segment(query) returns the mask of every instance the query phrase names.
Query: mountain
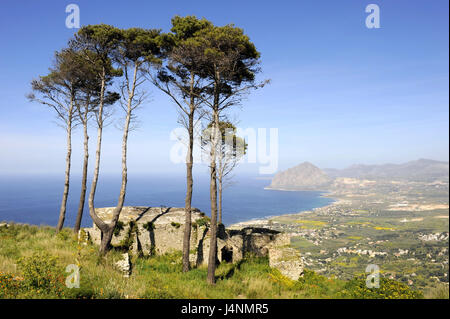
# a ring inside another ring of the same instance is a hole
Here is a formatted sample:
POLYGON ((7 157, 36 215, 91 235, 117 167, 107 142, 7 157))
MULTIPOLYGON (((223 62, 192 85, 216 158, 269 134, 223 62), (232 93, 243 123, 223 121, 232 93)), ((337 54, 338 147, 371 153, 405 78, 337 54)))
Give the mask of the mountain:
POLYGON ((449 163, 445 162, 426 159, 420 159, 401 164, 365 165, 360 164, 351 166, 344 169, 326 169, 322 170, 310 163, 306 162, 278 173, 273 177, 272 182, 269 188, 305 190, 327 190, 335 179, 344 177, 348 178, 363 179, 381 181, 400 181, 431 182, 438 181, 449 182, 449 163))
POLYGON ((429 182, 437 180, 448 181, 449 179, 449 164, 450 163, 426 159, 421 159, 401 164, 366 165, 353 165, 347 168, 339 170, 337 169, 324 169, 323 171, 332 178, 343 177, 376 180, 393 180, 416 181, 429 182))
POLYGON ((331 183, 332 179, 323 171, 309 162, 305 162, 301 164, 278 173, 275 175, 269 188, 297 189, 323 189, 331 183))

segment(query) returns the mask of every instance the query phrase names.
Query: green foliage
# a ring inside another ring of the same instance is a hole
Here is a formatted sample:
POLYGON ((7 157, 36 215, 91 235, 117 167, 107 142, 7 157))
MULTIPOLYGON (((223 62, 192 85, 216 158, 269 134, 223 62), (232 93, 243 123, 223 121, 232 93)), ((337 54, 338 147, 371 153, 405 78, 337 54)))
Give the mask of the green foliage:
POLYGON ((342 292, 343 297, 358 299, 418 299, 423 298, 423 294, 421 292, 413 290, 406 285, 400 282, 386 278, 380 277, 380 288, 368 288, 366 285, 366 275, 362 274, 354 278, 346 283, 342 292))
POLYGON ((29 257, 23 257, 18 260, 17 264, 22 273, 23 279, 23 284, 32 291, 37 293, 46 292, 51 292, 59 296, 63 293, 64 285, 64 278, 62 270, 57 264, 58 258, 47 253, 43 252, 38 252, 29 257))
MULTIPOLYGON (((238 160, 245 155, 248 148, 248 145, 243 138, 236 135, 236 128, 231 122, 227 121, 219 121, 219 128, 221 136, 219 144, 220 148, 219 149, 222 155, 218 157, 223 160, 224 163, 229 161, 234 158, 238 160)), ((212 143, 213 132, 212 129, 214 126, 214 122, 210 122, 207 127, 203 130, 202 135, 202 145, 207 145, 212 143)))
POLYGON ((255 79, 255 75, 260 70, 256 67, 259 62, 260 55, 255 46, 250 40, 248 36, 244 34, 243 30, 231 24, 222 27, 214 26, 210 26, 195 33, 198 44, 202 50, 203 62, 202 66, 205 76, 221 83, 220 86, 221 94, 233 94, 233 91, 242 84, 246 82, 252 83, 255 79), (218 74, 220 78, 217 78, 218 74))
POLYGON ((110 57, 112 52, 117 49, 118 44, 122 36, 122 33, 120 29, 110 25, 102 24, 96 25, 90 25, 84 26, 78 30, 79 31, 75 34, 75 38, 71 41, 71 46, 76 47, 82 47, 99 54, 99 58, 106 62, 110 57))
POLYGON ((3 299, 16 298, 20 291, 21 285, 21 280, 9 274, 5 274, 0 272, 0 299, 3 299))
POLYGON ((181 224, 176 222, 171 222, 171 226, 176 228, 176 229, 180 228, 181 224))
POLYGON ((337 292, 341 290, 342 282, 333 278, 328 278, 313 271, 305 269, 302 276, 298 280, 293 287, 294 290, 300 290, 307 297, 332 298, 337 298, 338 296, 337 292))
POLYGON ((169 291, 167 287, 155 287, 149 286, 145 291, 142 296, 142 298, 151 299, 175 299, 178 297, 175 295, 170 291, 169 291))
POLYGON ((124 67, 127 67, 128 61, 139 64, 145 62, 158 63, 156 64, 162 63, 158 57, 160 54, 160 38, 159 40, 160 30, 150 30, 139 28, 130 28, 119 31, 121 32, 120 37, 118 37, 118 51, 115 56, 115 60, 124 67))
POLYGON ((119 236, 120 232, 124 229, 124 223, 122 221, 118 220, 113 231, 114 236, 119 236))
MULTIPOLYGON (((90 25, 84 26, 78 30, 74 37, 69 43, 69 47, 80 52, 85 62, 88 67, 89 73, 94 75, 94 85, 98 86, 101 80, 105 80, 107 85, 111 84, 112 78, 122 76, 124 71, 120 68, 114 68, 113 61, 118 51, 119 43, 122 38, 122 30, 113 26, 102 24, 97 25, 90 25)), ((105 104, 112 104, 119 98, 118 93, 105 92, 105 104)))
POLYGON ((67 228, 63 228, 60 232, 57 233, 57 238, 63 241, 66 241, 73 236, 74 236, 73 231, 67 228))
POLYGON ((208 27, 212 26, 212 23, 204 18, 200 19, 194 16, 190 16, 182 17, 177 15, 171 19, 172 25, 171 31, 177 40, 185 40, 194 37, 195 33, 199 31, 208 27))
POLYGON ((298 285, 297 285, 300 289, 304 289, 305 287, 312 286, 324 286, 324 285, 328 280, 329 279, 324 276, 320 275, 312 271, 305 269, 302 276, 298 280, 298 285))
POLYGON ((135 221, 130 221, 128 225, 130 227, 128 227, 126 235, 116 247, 116 248, 126 250, 132 249, 131 248, 134 242, 133 235, 134 234, 138 235, 138 229, 137 225, 135 221))
POLYGON ((204 216, 204 217, 198 219, 194 222, 191 224, 195 227, 200 227, 204 226, 208 227, 208 226, 210 223, 210 218, 208 216, 204 216))
POLYGON ((155 226, 153 222, 148 222, 144 224, 143 227, 145 229, 148 231, 156 229, 155 228, 155 226))
POLYGON ((96 298, 96 294, 95 289, 89 285, 87 285, 84 283, 82 284, 81 284, 79 288, 66 289, 64 294, 64 298, 69 299, 92 299, 96 298))
POLYGON ((136 267, 143 271, 155 271, 161 273, 171 273, 181 271, 181 261, 180 257, 181 257, 179 252, 174 252, 176 253, 161 255, 163 256, 156 256, 153 258, 148 259, 144 262, 136 264, 136 267))
MULTIPOLYGON (((211 286, 206 283, 207 269, 201 265, 186 273, 182 273, 181 252, 144 258, 133 256, 133 271, 130 278, 124 278, 114 265, 121 257, 121 251, 111 250, 106 256, 100 257, 95 246, 89 244, 79 245, 70 238, 63 240, 57 237, 54 228, 11 224, 9 228, 0 228, 0 298, 147 298, 420 298, 421 294, 412 290, 404 284, 382 278, 380 289, 369 289, 365 287, 365 276, 348 281, 325 277, 309 270, 305 270, 303 276, 296 282, 285 277, 278 271, 270 268, 268 258, 249 256, 237 263, 224 263, 219 265, 216 272, 217 280, 216 285, 211 286), (66 289, 63 279, 66 274, 61 266, 75 262, 76 257, 81 266, 80 281, 80 288, 66 289), (16 271, 14 265, 20 257, 20 265, 16 271), (41 251, 52 251, 45 254, 41 251)), ((430 293, 426 297, 439 298, 445 295, 445 287, 436 292, 430 293)))
POLYGON ((442 283, 435 287, 427 289, 426 293, 425 294, 427 298, 436 299, 449 299, 449 288, 448 284, 442 283))

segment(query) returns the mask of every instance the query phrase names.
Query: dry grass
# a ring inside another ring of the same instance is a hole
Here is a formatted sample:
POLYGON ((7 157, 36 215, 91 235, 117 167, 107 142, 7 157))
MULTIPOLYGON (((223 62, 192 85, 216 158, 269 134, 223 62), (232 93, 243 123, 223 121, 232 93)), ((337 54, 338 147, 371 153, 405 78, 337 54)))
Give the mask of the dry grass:
POLYGON ((104 258, 98 255, 96 247, 89 243, 79 244, 70 229, 65 229, 57 236, 53 228, 13 224, 9 227, 0 227, 0 277, 7 278, 18 277, 22 275, 20 267, 16 266, 18 260, 23 257, 33 258, 37 252, 44 252, 49 255, 57 257, 59 276, 64 277, 68 275, 63 271, 68 264, 80 265, 80 288, 69 289, 61 284, 62 294, 54 295, 52 291, 27 291, 25 285, 14 292, 0 290, 0 297, 29 298, 185 298, 193 299, 208 298, 339 298, 344 297, 340 292, 345 284, 345 281, 331 280, 324 277, 314 277, 315 283, 307 284, 289 280, 277 271, 270 268, 266 258, 248 258, 237 264, 221 264, 217 270, 217 283, 213 286, 206 284, 207 269, 203 267, 196 268, 186 273, 182 272, 181 253, 152 257, 132 257, 132 275, 128 278, 124 278, 121 272, 115 267, 115 263, 122 258, 122 252, 112 250, 104 258))

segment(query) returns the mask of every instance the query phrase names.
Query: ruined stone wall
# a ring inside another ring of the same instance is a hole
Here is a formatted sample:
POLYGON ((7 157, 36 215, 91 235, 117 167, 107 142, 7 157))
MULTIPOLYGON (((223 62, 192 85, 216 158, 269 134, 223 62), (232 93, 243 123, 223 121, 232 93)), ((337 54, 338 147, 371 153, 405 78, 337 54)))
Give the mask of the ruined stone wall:
MULTIPOLYGON (((124 227, 113 236, 112 245, 125 247, 133 253, 146 255, 163 254, 182 250, 185 213, 183 208, 147 207, 124 207, 119 219, 120 224, 124 227)), ((246 228, 239 230, 227 230, 221 225, 218 230, 217 249, 217 257, 219 262, 225 261, 234 263, 244 258, 246 254, 264 257, 269 255, 270 250, 277 247, 284 247, 290 245, 290 237, 286 234, 263 228, 246 228)), ((191 251, 190 259, 192 263, 197 265, 206 264, 208 260, 210 239, 209 234, 209 219, 200 210, 193 208, 192 215, 191 251)), ((99 244, 101 239, 101 232, 94 224, 92 228, 85 229, 93 243, 99 244)), ((95 209, 100 218, 107 222, 111 219, 114 208, 100 208, 95 209)))
MULTIPOLYGON (((118 235, 114 235, 111 243, 115 246, 121 246, 130 236, 131 248, 132 252, 139 252, 145 255, 162 254, 182 250, 184 225, 184 208, 144 207, 124 207, 119 219, 123 226, 118 235)), ((196 249, 206 228, 207 217, 197 209, 192 209, 192 220, 191 251, 196 249)), ((99 244, 101 239, 101 233, 94 223, 92 228, 85 229, 94 243, 99 244)), ((100 218, 107 222, 111 219, 114 208, 98 208, 96 211, 100 218)))

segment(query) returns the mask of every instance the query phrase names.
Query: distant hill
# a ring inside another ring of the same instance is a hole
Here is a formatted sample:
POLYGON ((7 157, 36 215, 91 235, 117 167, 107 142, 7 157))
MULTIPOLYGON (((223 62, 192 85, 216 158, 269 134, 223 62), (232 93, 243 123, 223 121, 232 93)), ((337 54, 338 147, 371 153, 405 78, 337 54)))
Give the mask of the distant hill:
POLYGON ((360 164, 351 166, 344 169, 321 169, 308 162, 306 162, 278 173, 273 177, 272 182, 269 188, 288 189, 317 190, 326 190, 336 178, 343 177, 360 179, 379 180, 396 180, 426 182, 432 182, 437 180, 449 182, 449 163, 425 159, 420 159, 402 164, 364 165, 360 164))
POLYGON ((353 165, 347 168, 339 170, 337 169, 324 169, 323 171, 332 178, 343 177, 377 180, 398 180, 431 182, 436 180, 449 181, 449 164, 450 163, 426 159, 421 159, 401 164, 366 165, 353 165))
POLYGON ((295 189, 323 189, 329 185, 333 180, 323 171, 309 162, 305 162, 301 164, 278 173, 275 175, 270 186, 272 188, 295 189))

